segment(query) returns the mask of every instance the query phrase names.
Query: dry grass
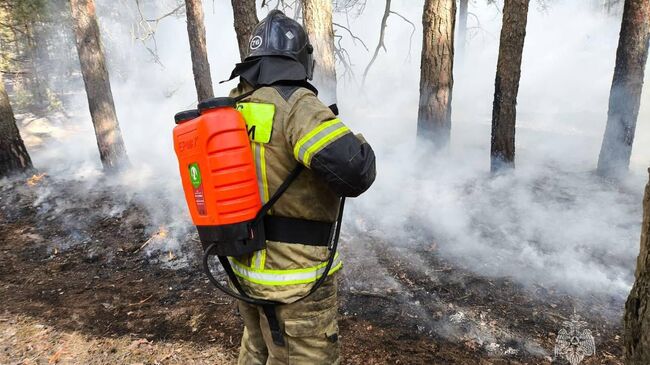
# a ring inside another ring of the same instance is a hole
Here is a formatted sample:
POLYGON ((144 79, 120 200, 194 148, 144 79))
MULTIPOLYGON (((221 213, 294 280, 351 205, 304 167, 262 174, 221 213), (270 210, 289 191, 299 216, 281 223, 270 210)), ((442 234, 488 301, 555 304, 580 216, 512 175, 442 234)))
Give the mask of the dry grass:
POLYGON ((25 316, 16 316, 6 313, 0 316, 0 364, 85 364, 89 365, 110 364, 196 364, 217 365, 234 363, 234 359, 217 344, 209 346, 201 346, 186 342, 167 342, 125 337, 111 338, 99 338, 91 337, 75 332, 63 332, 25 316))

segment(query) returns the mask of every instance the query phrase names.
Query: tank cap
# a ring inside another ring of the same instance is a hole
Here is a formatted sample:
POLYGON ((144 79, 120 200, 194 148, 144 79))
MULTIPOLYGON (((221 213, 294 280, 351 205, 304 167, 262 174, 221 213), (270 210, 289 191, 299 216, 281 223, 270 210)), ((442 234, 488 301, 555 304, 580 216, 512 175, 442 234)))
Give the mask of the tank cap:
POLYGON ((179 112, 175 114, 174 119, 176 124, 180 124, 187 121, 191 120, 200 116, 199 110, 195 109, 191 109, 193 110, 187 110, 179 112))
POLYGON ((235 107, 236 103, 235 99, 228 97, 220 97, 216 98, 213 98, 202 101, 198 104, 198 109, 201 113, 205 110, 223 107, 235 107))

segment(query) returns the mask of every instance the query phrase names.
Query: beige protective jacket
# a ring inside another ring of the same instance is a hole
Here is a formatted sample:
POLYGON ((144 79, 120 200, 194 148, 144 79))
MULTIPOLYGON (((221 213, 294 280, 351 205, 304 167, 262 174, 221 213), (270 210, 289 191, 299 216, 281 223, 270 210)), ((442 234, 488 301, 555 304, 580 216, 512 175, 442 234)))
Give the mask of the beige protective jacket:
MULTIPOLYGON (((255 162, 259 188, 263 203, 268 200, 299 162, 306 167, 273 207, 269 214, 285 217, 332 223, 336 220, 341 196, 357 196, 369 188, 375 177, 375 158, 373 150, 362 137, 353 135, 348 127, 340 121, 332 111, 320 101, 312 90, 297 86, 273 86, 259 88, 238 103, 238 108, 246 121, 255 162)), ((266 249, 242 257, 230 258, 234 270, 245 290, 251 297, 289 303, 307 294, 312 285, 323 273, 329 252, 327 247, 268 241, 266 249)), ((253 89, 243 82, 231 92, 231 96, 239 96, 253 89)), ((328 275, 335 273, 343 266, 338 253, 328 275)))

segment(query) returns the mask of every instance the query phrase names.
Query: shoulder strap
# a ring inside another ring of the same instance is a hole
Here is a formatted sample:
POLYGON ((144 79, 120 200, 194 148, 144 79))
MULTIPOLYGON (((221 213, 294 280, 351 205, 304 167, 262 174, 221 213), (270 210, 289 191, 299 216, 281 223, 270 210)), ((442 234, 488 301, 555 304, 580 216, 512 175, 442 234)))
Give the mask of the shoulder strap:
POLYGON ((242 94, 233 98, 235 102, 238 102, 253 94, 253 93, 259 89, 259 87, 257 87, 250 91, 242 94))

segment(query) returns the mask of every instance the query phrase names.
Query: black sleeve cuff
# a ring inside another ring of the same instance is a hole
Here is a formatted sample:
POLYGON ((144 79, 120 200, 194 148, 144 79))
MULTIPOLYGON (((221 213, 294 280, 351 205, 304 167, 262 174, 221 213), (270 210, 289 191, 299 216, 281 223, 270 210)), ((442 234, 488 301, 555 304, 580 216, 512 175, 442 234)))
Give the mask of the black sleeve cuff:
POLYGON ((375 157, 374 151, 368 143, 362 142, 356 137, 352 133, 348 133, 330 144, 313 156, 311 164, 311 169, 319 176, 325 180, 328 184, 339 196, 350 197, 357 197, 368 189, 374 181, 376 176, 375 157))

